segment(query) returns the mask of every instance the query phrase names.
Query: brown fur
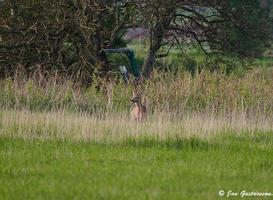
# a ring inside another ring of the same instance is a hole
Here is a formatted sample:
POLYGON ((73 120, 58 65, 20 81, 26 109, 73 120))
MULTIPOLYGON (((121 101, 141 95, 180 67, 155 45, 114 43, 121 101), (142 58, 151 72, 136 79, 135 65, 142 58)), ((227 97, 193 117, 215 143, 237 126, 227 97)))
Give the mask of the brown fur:
POLYGON ((141 101, 141 93, 137 93, 133 92, 133 96, 131 100, 134 104, 134 106, 131 112, 131 116, 133 120, 140 121, 144 120, 146 118, 147 110, 146 106, 143 105, 141 101))

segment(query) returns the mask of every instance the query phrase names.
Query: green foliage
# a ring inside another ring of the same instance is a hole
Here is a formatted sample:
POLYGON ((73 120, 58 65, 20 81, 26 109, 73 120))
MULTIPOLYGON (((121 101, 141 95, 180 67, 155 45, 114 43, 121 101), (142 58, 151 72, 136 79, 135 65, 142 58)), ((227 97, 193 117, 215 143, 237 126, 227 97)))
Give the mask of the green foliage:
POLYGON ((122 65, 126 66, 127 70, 129 70, 131 74, 132 73, 130 61, 129 62, 128 56, 124 55, 126 54, 121 53, 117 54, 119 53, 113 53, 115 54, 111 54, 107 55, 108 60, 112 67, 111 66, 111 71, 118 71, 119 74, 119 66, 123 66, 122 65))
MULTIPOLYGON (((169 56, 163 58, 157 59, 154 67, 159 70, 169 73, 173 74, 181 73, 181 71, 185 71, 189 72, 193 77, 195 73, 199 73, 203 70, 208 70, 214 72, 222 73, 227 75, 231 74, 235 74, 239 76, 244 76, 248 70, 263 67, 271 67, 273 62, 272 58, 266 58, 266 57, 254 59, 243 58, 232 54, 228 54, 224 55, 218 54, 205 55, 201 48, 197 45, 191 44, 193 45, 184 45, 185 50, 182 53, 178 48, 173 48, 170 52, 169 56)), ((138 60, 138 63, 142 63, 145 58, 145 54, 147 50, 147 46, 143 44, 135 43, 131 43, 129 48, 135 49, 138 60)), ((162 48, 159 53, 165 53, 167 49, 162 48)))
POLYGON ((244 57, 261 57, 263 53, 266 49, 271 43, 273 26, 271 22, 272 18, 270 15, 270 8, 261 8, 258 0, 244 1, 228 1, 228 11, 230 8, 231 20, 221 24, 220 23, 218 28, 222 30, 222 35, 216 42, 212 38, 217 36, 214 34, 209 35, 213 42, 209 43, 212 49, 216 49, 228 54, 233 55, 244 57))

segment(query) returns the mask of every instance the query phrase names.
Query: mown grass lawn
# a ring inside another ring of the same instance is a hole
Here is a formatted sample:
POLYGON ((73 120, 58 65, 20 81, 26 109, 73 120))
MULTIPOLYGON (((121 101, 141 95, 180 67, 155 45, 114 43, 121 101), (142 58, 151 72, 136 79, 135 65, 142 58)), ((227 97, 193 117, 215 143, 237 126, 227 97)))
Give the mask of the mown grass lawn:
MULTIPOLYGON (((104 144, 80 142, 45 140, 28 140, 4 138, 0 138, 0 199, 139 199, 225 199, 217 194, 219 190, 239 192, 244 191, 273 192, 273 133, 268 133, 258 133, 253 136, 246 134, 240 136, 232 135, 219 137, 206 141, 199 139, 172 139, 162 142, 156 141, 155 139, 129 140, 119 144, 104 144)), ((251 197, 256 200, 259 197, 251 197)))

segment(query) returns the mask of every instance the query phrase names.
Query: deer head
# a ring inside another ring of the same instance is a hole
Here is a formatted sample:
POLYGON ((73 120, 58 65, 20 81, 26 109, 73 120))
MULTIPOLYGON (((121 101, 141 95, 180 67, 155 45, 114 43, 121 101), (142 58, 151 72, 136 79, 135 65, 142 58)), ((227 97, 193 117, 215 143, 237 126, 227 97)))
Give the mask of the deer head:
POLYGON ((135 103, 141 103, 141 98, 142 92, 138 91, 133 91, 133 95, 131 99, 132 102, 135 103))

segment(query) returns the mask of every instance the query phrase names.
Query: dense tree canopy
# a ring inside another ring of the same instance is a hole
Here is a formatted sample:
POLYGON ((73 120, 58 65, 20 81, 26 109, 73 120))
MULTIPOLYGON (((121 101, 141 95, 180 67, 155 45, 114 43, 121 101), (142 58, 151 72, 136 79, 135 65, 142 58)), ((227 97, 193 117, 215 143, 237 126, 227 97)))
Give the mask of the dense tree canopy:
MULTIPOLYGON (((104 48, 116 47, 125 45, 121 39, 133 15, 132 6, 127 3, 112 1, 74 1, 70 0, 60 1, 56 1, 52 0, 48 1, 33 1, 27 0, 21 1, 12 1, 6 0, 1 3, 0 12, 0 34, 1 38, 0 51, 0 64, 2 76, 11 73, 19 66, 27 70, 32 70, 40 67, 44 70, 57 70, 72 73, 79 73, 87 78, 91 76, 95 67, 106 67, 106 65, 97 64, 104 59, 101 50, 104 48)), ((104 68, 102 71, 108 70, 104 68)))
POLYGON ((254 0, 250 1, 231 1, 216 0, 192 1, 170 0, 160 1, 162 0, 137 0, 138 7, 140 11, 139 15, 145 19, 143 25, 150 29, 150 49, 144 67, 144 74, 149 77, 157 55, 158 50, 165 45, 173 46, 177 45, 180 46, 189 42, 194 43, 198 43, 202 50, 206 53, 227 53, 238 54, 242 56, 254 56, 266 46, 272 38, 272 19, 269 14, 269 8, 261 8, 259 2, 254 0))
POLYGON ((61 72, 80 75, 83 80, 89 80, 95 70, 103 75, 109 70, 106 58, 102 50, 106 48, 112 48, 126 46, 126 42, 123 37, 129 27, 142 27, 149 30, 149 51, 144 64, 144 73, 148 78, 152 71, 155 59, 160 56, 157 51, 166 44, 170 47, 183 45, 194 42, 199 44, 205 53, 232 53, 244 56, 257 56, 272 37, 272 22, 269 14, 270 10, 267 1, 247 0, 240 1, 206 0, 193 1, 169 0, 135 0, 131 1, 123 0, 108 0, 104 1, 96 0, 89 1, 79 0, 65 0, 57 1, 51 0, 47 1, 43 0, 36 1, 28 0, 1 0, 0 5, 0 73, 1 77, 12 75, 19 68, 30 73, 38 69, 46 71, 56 70, 61 72))

